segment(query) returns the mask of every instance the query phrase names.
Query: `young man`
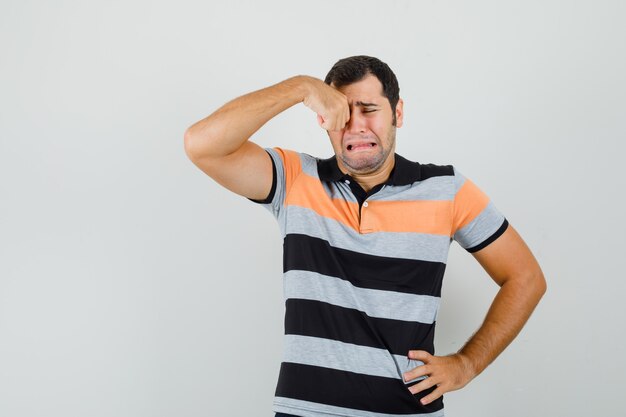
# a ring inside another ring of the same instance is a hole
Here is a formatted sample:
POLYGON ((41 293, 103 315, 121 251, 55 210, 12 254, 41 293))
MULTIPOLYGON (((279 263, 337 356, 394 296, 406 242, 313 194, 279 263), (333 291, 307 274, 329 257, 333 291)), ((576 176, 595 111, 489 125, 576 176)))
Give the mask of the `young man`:
POLYGON ((396 129, 403 125, 403 106, 396 77, 387 65, 374 57, 356 56, 339 60, 323 81, 307 76, 296 76, 275 85, 237 98, 189 128, 185 135, 185 149, 192 162, 221 185, 266 207, 277 218, 284 239, 285 319, 285 350, 273 408, 278 414, 307 417, 416 415, 443 416, 443 393, 462 388, 489 365, 516 336, 545 292, 546 284, 539 265, 519 235, 483 193, 453 167, 414 163, 395 153, 396 129), (435 357, 433 342, 435 323, 449 246, 453 239, 470 252, 500 287, 481 327, 456 354, 435 357), (282 148, 261 148, 248 139, 271 118, 299 102, 317 112, 319 125, 327 131, 335 156, 324 160, 282 148))

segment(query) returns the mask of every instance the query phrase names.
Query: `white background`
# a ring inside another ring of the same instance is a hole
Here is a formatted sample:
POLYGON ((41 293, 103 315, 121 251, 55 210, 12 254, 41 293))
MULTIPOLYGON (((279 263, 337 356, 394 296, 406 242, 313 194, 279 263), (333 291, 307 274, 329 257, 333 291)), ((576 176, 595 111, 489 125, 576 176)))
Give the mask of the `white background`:
MULTIPOLYGON (((398 76, 405 105, 405 126, 398 130, 398 153, 415 161, 455 165, 487 193, 529 244, 548 279, 548 293, 521 334, 495 363, 463 390, 446 395, 446 416, 617 416, 626 413, 622 391, 625 385, 624 180, 623 167, 626 101, 625 2, 617 1, 370 1, 54 1, 1 1, 0 10, 0 416, 50 416, 269 416, 282 350, 282 244, 275 219, 262 208, 218 186, 187 159, 183 147, 183 130, 232 98, 300 73, 323 78, 336 59, 355 54, 375 55, 389 64, 398 76)), ((470 255, 454 243, 449 258, 436 341, 438 354, 454 352, 478 326, 497 288, 470 255)), ((274 119, 252 139, 263 146, 281 146, 325 158, 333 150, 311 111, 299 104, 274 119)))

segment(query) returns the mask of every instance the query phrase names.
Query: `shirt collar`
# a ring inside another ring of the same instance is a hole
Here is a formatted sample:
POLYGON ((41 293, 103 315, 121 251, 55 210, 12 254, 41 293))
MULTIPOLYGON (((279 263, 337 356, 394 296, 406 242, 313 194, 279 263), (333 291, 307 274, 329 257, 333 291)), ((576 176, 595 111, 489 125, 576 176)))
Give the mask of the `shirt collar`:
MULTIPOLYGON (((384 184, 393 185, 408 185, 421 180, 421 165, 417 162, 410 161, 394 152, 395 163, 388 179, 384 184)), ((336 159, 336 155, 326 159, 317 159, 319 180, 326 181, 340 181, 351 178, 349 174, 344 174, 339 168, 336 159)))

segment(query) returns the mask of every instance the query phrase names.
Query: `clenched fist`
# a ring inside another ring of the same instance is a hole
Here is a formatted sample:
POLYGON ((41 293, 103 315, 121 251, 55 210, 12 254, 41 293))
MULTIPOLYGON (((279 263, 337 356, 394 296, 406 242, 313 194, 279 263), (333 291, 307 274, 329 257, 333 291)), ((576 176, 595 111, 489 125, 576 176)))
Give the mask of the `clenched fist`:
POLYGON ((319 79, 312 77, 306 77, 307 82, 306 94, 303 101, 304 105, 308 107, 318 115, 318 122, 321 127, 328 131, 342 130, 350 119, 350 110, 346 96, 336 89, 329 86, 319 79))

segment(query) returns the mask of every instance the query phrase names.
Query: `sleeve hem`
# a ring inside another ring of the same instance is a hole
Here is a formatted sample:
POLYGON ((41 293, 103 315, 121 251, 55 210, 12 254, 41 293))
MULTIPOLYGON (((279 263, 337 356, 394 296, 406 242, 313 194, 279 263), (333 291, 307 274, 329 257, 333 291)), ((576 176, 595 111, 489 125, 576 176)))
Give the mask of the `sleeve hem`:
POLYGON ((271 203, 274 197, 276 189, 277 182, 277 178, 276 166, 273 158, 269 152, 265 150, 269 157, 272 163, 272 184, 271 189, 268 196, 263 200, 247 198, 251 201, 260 204, 267 204, 271 203))
POLYGON ((491 236, 481 243, 477 245, 470 248, 466 248, 467 252, 473 253, 478 251, 486 247, 494 241, 504 233, 508 227, 509 223, 505 217, 504 221, 498 230, 491 235, 491 236))

